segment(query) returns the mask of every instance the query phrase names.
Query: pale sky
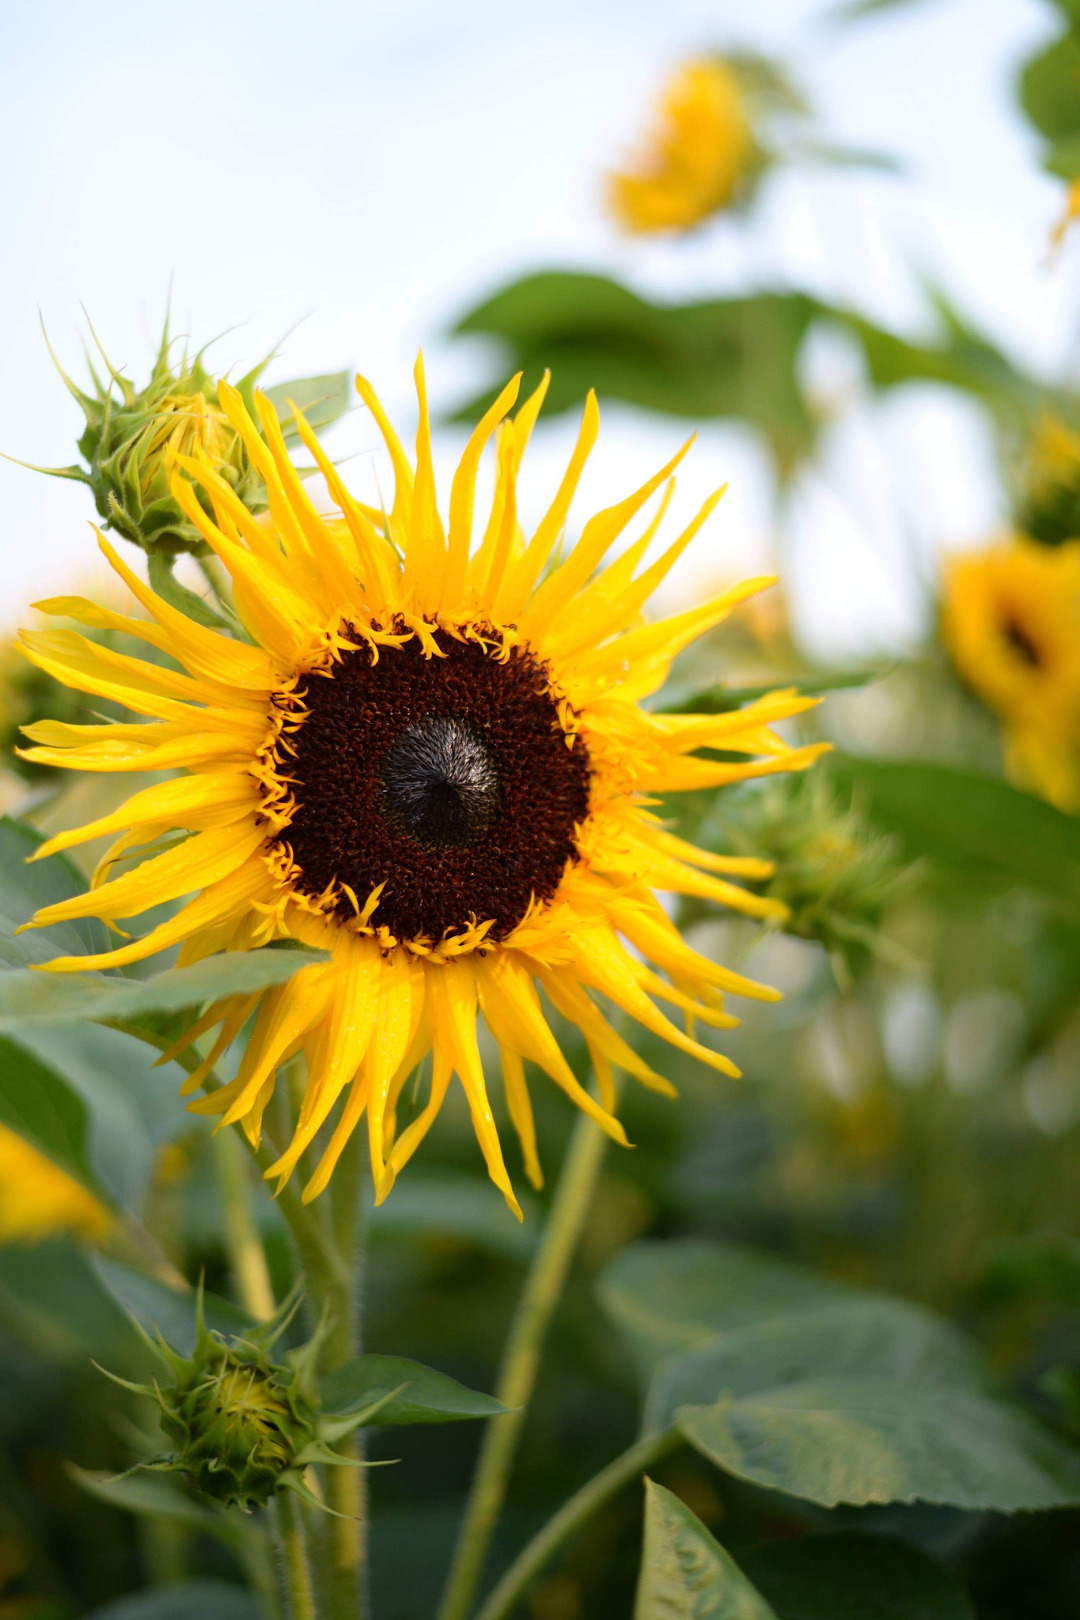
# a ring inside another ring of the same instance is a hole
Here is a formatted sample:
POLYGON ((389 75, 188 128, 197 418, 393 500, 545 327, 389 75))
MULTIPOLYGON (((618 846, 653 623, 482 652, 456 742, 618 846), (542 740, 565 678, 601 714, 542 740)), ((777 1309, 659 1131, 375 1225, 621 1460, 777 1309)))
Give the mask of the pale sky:
MULTIPOLYGON (((928 271, 1017 358, 1050 372, 1074 355, 1080 287, 1080 241, 1049 265, 1046 236, 1060 206, 1060 187, 1037 172, 1037 143, 1010 105, 1014 65, 1054 29, 1054 10, 1042 0, 925 0, 845 31, 823 25, 821 4, 768 0, 754 8, 719 0, 553 0, 529 10, 485 0, 400 0, 394 5, 222 1, 182 8, 42 0, 6 9, 0 27, 0 185, 7 249, 0 261, 0 449, 42 463, 71 461, 80 417, 51 368, 38 327, 39 305, 61 357, 78 377, 84 303, 110 356, 139 380, 173 276, 176 324, 199 341, 234 326, 215 351, 223 366, 246 367, 300 319, 269 379, 349 366, 364 369, 408 432, 412 358, 423 343, 433 399, 448 405, 494 374, 484 345, 445 342, 452 317, 514 274, 556 264, 605 270, 661 297, 693 296, 765 285, 802 287, 856 304, 887 324, 916 331, 923 316, 917 276, 928 271), (828 138, 895 153, 907 177, 802 171, 771 179, 751 226, 721 221, 691 242, 624 242, 604 219, 598 200, 603 169, 633 145, 664 72, 689 52, 745 46, 784 57, 820 109, 828 138)), ((941 547, 979 542, 1001 517, 984 434, 974 410, 924 390, 881 409, 848 411, 832 432, 824 465, 798 491, 782 551, 775 544, 765 461, 742 429, 705 427, 676 499, 683 510, 725 479, 731 491, 670 589, 677 595, 779 555, 810 650, 828 658, 902 644, 918 634, 925 577, 941 547)), ((5 624, 16 622, 29 598, 96 572, 85 491, 0 463, 5 624)), ((668 457, 685 433, 683 424, 610 405, 581 509, 624 493, 668 457)), ((525 516, 549 494, 574 431, 568 418, 537 431, 525 516)), ((331 441, 361 481, 379 470, 371 421, 357 410, 331 441)), ((823 355, 819 368, 831 392, 843 392, 843 362, 823 355)), ((438 435, 445 488, 462 434, 438 435)))

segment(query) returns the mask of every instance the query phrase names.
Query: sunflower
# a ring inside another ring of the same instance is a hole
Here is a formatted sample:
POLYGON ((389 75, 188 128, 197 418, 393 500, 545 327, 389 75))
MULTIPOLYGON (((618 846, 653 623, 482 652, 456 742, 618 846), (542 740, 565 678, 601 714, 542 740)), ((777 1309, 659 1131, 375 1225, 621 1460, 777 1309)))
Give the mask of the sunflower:
POLYGON ((987 550, 955 558, 947 565, 944 584, 943 629, 946 644, 961 676, 1002 718, 1006 735, 1006 765, 1011 778, 1066 810, 1080 809, 1080 540, 1049 548, 1022 537, 1015 537, 987 550))
POLYGON ((660 120, 649 145, 631 168, 609 175, 608 196, 611 213, 625 229, 639 233, 688 230, 732 203, 754 157, 755 145, 742 91, 732 68, 718 59, 690 60, 673 74, 665 88, 660 103, 660 120))
POLYGON ((258 396, 259 430, 235 390, 219 384, 220 404, 266 483, 267 518, 255 519, 204 456, 178 457, 172 493, 230 574, 246 641, 193 623, 147 588, 100 535, 101 548, 150 618, 135 620, 68 596, 41 605, 87 626, 120 628, 174 657, 175 670, 109 651, 71 629, 24 634, 26 655, 57 678, 150 717, 149 723, 86 726, 47 721, 28 727, 30 759, 90 771, 184 770, 135 794, 118 812, 43 844, 41 856, 105 834, 118 834, 88 893, 38 911, 34 926, 93 915, 110 923, 189 896, 171 918, 108 952, 51 961, 53 972, 121 967, 178 944, 182 963, 287 938, 330 954, 261 996, 226 996, 207 1008, 172 1054, 214 1029, 219 1032, 185 1088, 194 1093, 250 1019, 253 1023, 236 1079, 190 1105, 258 1137, 279 1066, 302 1052, 307 1084, 291 1142, 268 1173, 281 1185, 338 1110, 304 1197, 317 1196, 365 1114, 377 1198, 382 1199, 428 1130, 457 1074, 492 1178, 515 1210, 477 1040, 478 1009, 500 1051, 505 1102, 533 1185, 541 1181, 524 1061, 536 1064, 618 1142, 613 1067, 668 1095, 674 1091, 611 1026, 595 995, 726 1075, 733 1063, 691 1034, 695 1023, 731 1027, 723 993, 775 1000, 775 993, 700 955, 684 942, 653 890, 700 896, 763 918, 785 909, 731 881, 770 875, 768 862, 701 852, 668 831, 653 807, 656 793, 707 788, 809 765, 822 747, 791 747, 771 728, 813 703, 788 689, 718 716, 647 712, 638 705, 662 684, 674 657, 770 580, 750 580, 656 624, 641 621, 642 607, 716 506, 718 490, 655 563, 643 565, 686 448, 628 498, 590 518, 573 548, 559 549, 569 508, 599 426, 591 394, 569 466, 547 511, 528 540, 517 521, 516 478, 548 381, 510 418, 520 379, 509 384, 470 437, 452 482, 445 527, 437 506, 422 362, 416 366, 420 417, 414 470, 369 383, 356 383, 384 438, 396 479, 390 514, 354 499, 303 419, 298 426, 341 516, 320 516, 290 460, 274 410, 258 396), (579 1084, 550 1029, 540 994, 580 1030, 592 1056, 598 1098, 579 1084), (478 545, 472 546, 475 480, 483 449, 497 436, 497 485, 478 545), (666 483, 659 511, 615 562, 600 568, 613 543, 666 483), (418 1070, 410 1121, 399 1129, 404 1084, 418 1070), (108 875, 117 858, 145 857, 121 876, 108 875), (657 1000, 686 1014, 686 1029, 670 1021, 657 1000))
POLYGON ((1026 451, 1018 516, 1022 532, 1039 543, 1052 546, 1080 536, 1080 434, 1058 415, 1044 411, 1036 424, 1026 451))
POLYGON ((40 1242, 68 1232, 94 1241, 105 1237, 113 1224, 108 1211, 85 1187, 31 1144, 6 1127, 0 1125, 0 1244, 40 1242))

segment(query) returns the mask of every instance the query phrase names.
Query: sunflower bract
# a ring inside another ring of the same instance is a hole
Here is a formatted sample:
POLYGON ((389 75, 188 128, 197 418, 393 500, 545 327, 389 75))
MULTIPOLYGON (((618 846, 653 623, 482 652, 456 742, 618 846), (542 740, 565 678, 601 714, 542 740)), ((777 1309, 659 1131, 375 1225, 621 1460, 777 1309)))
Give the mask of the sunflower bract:
POLYGON ((261 432, 230 385, 217 385, 221 407, 264 481, 268 518, 256 521, 204 456, 178 457, 172 494, 229 573, 248 643, 191 622, 149 590, 102 538, 101 546, 150 619, 131 619, 71 597, 43 605, 87 625, 121 628, 174 656, 175 671, 109 652, 70 629, 23 636, 28 657, 61 680, 147 716, 149 724, 29 726, 30 759, 85 770, 183 770, 95 823, 49 840, 42 856, 104 833, 118 835, 96 888, 35 915, 35 925, 90 915, 112 922, 185 897, 170 920, 102 955, 56 959, 53 972, 122 966, 179 944, 181 963, 290 938, 332 955, 258 997, 227 997, 208 1007, 177 1048, 219 1031, 185 1089, 194 1094, 249 1019, 253 1025, 235 1080, 190 1105, 258 1137, 280 1064, 302 1052, 308 1076, 294 1137, 268 1174, 282 1184, 318 1136, 323 1151, 303 1196, 322 1191, 349 1136, 365 1120, 377 1197, 382 1200, 432 1124, 455 1074, 463 1087, 490 1175, 515 1210, 476 1035, 481 1014, 500 1052, 505 1100, 531 1182, 541 1184, 525 1063, 535 1064, 618 1142, 626 1139, 613 1111, 615 1067, 666 1094, 674 1089, 615 1030, 599 1003, 611 1003, 652 1032, 729 1076, 732 1062, 686 1031, 697 1023, 729 1028, 725 993, 771 999, 775 995, 686 945, 654 891, 693 895, 760 917, 785 909, 732 881, 766 871, 760 861, 708 854, 672 836, 651 806, 654 796, 809 766, 822 746, 792 747, 772 728, 813 703, 788 689, 721 716, 650 714, 639 704, 662 685, 674 657, 770 580, 750 580, 663 621, 643 622, 643 605, 714 509, 719 490, 653 564, 643 564, 654 522, 605 569, 608 552, 670 478, 685 449, 626 499, 588 519, 576 544, 560 549, 573 496, 599 427, 591 395, 569 467, 545 515, 528 537, 517 520, 516 478, 547 382, 512 416, 519 379, 511 381, 471 436, 453 479, 445 523, 437 505, 422 364, 417 366, 420 424, 412 464, 365 379, 357 387, 383 433, 396 478, 389 515, 352 497, 306 423, 301 436, 322 470, 341 517, 319 515, 289 459, 272 407, 257 395, 261 432), (550 1028, 540 993, 583 1033, 596 1073, 598 1098, 581 1087, 550 1028), (495 496, 474 545, 474 483, 483 448, 493 437, 498 451, 495 496), (109 860, 180 828, 190 835, 113 878, 109 860), (424 1083, 406 1121, 402 1089, 428 1054, 424 1083), (688 1020, 684 1030, 661 1010, 662 1001, 688 1020))

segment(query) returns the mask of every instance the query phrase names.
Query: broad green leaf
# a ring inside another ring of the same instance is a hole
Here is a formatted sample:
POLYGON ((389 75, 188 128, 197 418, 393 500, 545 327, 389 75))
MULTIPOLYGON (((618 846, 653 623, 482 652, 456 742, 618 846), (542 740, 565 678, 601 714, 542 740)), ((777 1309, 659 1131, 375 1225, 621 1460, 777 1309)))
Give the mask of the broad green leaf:
POLYGON ((84 1470, 70 1463, 67 1470, 71 1478, 87 1493, 108 1504, 139 1517, 180 1524, 204 1531, 227 1545, 236 1546, 242 1539, 244 1524, 233 1515, 199 1503, 173 1483, 159 1474, 138 1472, 117 1476, 84 1470))
POLYGON ((32 1025, 99 1021, 134 1026, 139 1020, 201 1005, 224 996, 247 994, 281 983, 306 966, 327 960, 325 953, 303 949, 266 947, 248 952, 225 952, 188 967, 169 969, 144 980, 130 980, 98 973, 52 973, 31 969, 16 969, 0 976, 0 1030, 9 1031, 32 1025))
POLYGON ((746 1573, 773 1605, 780 1620, 974 1620, 974 1611, 957 1578, 920 1548, 886 1536, 856 1532, 841 1532, 776 1543, 742 1556, 746 1573))
MULTIPOLYGON (((819 426, 798 383, 797 358, 806 332, 822 306, 802 294, 768 293, 675 306, 654 304, 604 276, 571 272, 541 272, 507 286, 459 321, 458 332, 494 336, 504 344, 508 369, 525 369, 528 388, 546 366, 553 372, 546 407, 558 412, 579 403, 592 386, 601 396, 684 417, 737 417, 751 422, 767 440, 780 467, 788 472, 812 450, 819 426)), ((460 408, 458 420, 471 420, 490 402, 486 396, 460 408)))
POLYGON ((668 1428, 680 1406, 713 1404, 723 1397, 741 1398, 810 1379, 854 1374, 925 1380, 979 1389, 987 1376, 975 1347, 949 1323, 921 1307, 900 1299, 868 1294, 835 1301, 788 1316, 782 1314, 724 1333, 700 1347, 664 1359, 656 1370, 646 1402, 644 1426, 647 1431, 668 1428))
MULTIPOLYGON (((92 1026, 71 1027, 58 1020, 53 1026, 33 1025, 16 1036, 0 1037, 0 1120, 101 1196, 123 1208, 138 1208, 150 1176, 155 1146, 174 1136, 185 1115, 177 1094, 185 1072, 176 1064, 152 1068, 143 1045, 124 1033, 92 1026)), ((0 974, 0 986, 13 976, 0 974)))
POLYGON ((345 1414, 369 1406, 403 1385, 400 1394, 379 1411, 373 1422, 379 1426, 446 1422, 486 1418, 507 1410, 491 1396, 469 1390, 447 1375, 408 1359, 381 1355, 364 1355, 354 1359, 324 1379, 322 1394, 325 1410, 337 1414, 345 1414))
POLYGON ((283 436, 287 445, 294 446, 301 442, 292 414, 290 401, 301 411, 314 430, 323 431, 346 413, 353 400, 352 372, 346 371, 317 375, 274 385, 264 390, 281 419, 283 436))
POLYGON ((669 1490, 647 1479, 643 1554, 633 1620, 779 1620, 775 1612, 744 1575, 737 1564, 685 1504, 669 1490))
MULTIPOLYGON (((672 415, 696 418, 738 418, 755 427, 769 445, 781 475, 788 476, 814 449, 824 420, 801 387, 799 361, 803 343, 813 324, 824 320, 846 332, 860 348, 873 387, 885 389, 912 382, 937 382, 973 394, 1011 424, 1052 395, 1014 367, 992 343, 963 320, 938 289, 926 288, 937 318, 937 330, 922 343, 888 331, 852 311, 825 304, 805 294, 768 292, 675 305, 655 304, 607 277, 573 272, 541 272, 504 287, 460 320, 456 331, 493 337, 503 345, 503 371, 522 369, 530 387, 546 366, 553 372, 546 406, 556 412, 581 403, 591 386, 601 395, 672 415)), ((472 421, 494 396, 487 393, 458 410, 456 419, 472 421)))
POLYGON ((70 1361, 84 1368, 90 1356, 105 1365, 119 1365, 131 1352, 133 1335, 129 1319, 102 1285, 86 1252, 70 1240, 61 1239, 26 1247, 14 1245, 0 1247, 0 1317, 5 1329, 37 1355, 55 1362, 70 1361))
POLYGON ((967 876, 1009 884, 1021 884, 1044 893, 1074 913, 1080 912, 1080 818, 1069 816, 1033 795, 1024 793, 1000 779, 949 765, 834 756, 831 765, 841 780, 850 783, 873 821, 899 838, 906 854, 913 858, 923 856, 967 876))
POLYGON ((642 1367, 648 1372, 663 1355, 702 1344, 725 1332, 852 1298, 851 1291, 769 1256, 735 1245, 687 1239, 675 1241, 648 1241, 635 1244, 618 1254, 601 1275, 598 1292, 605 1309, 629 1338, 642 1367))
POLYGON ((89 1613, 85 1620, 263 1620, 261 1608, 255 1596, 244 1588, 220 1580, 189 1580, 153 1588, 121 1598, 89 1613))
POLYGON ((1007 1512, 1073 1506, 1080 1504, 1080 1457, 1013 1407, 964 1390, 903 1379, 846 1377, 819 1379, 762 1392, 746 1399, 725 1399, 712 1406, 686 1406, 677 1413, 677 1425, 690 1443, 725 1471, 756 1484, 826 1506, 923 1501, 969 1509, 1007 1512))
MULTIPOLYGON (((107 1293, 151 1336, 159 1335, 183 1356, 192 1353, 196 1340, 196 1295, 194 1290, 174 1288, 155 1277, 103 1256, 95 1256, 91 1264, 107 1293)), ((241 1336, 251 1328, 251 1319, 228 1301, 204 1291, 203 1308, 207 1326, 227 1335, 241 1336)))
POLYGON ((112 1196, 96 1173, 90 1151, 88 1111, 84 1101, 55 1069, 9 1039, 0 1039, 0 1121, 102 1197, 112 1196))
POLYGON ((86 879, 63 853, 42 862, 27 862, 43 841, 40 834, 25 824, 5 815, 0 820, 0 966, 23 967, 59 955, 108 950, 110 937, 98 919, 84 919, 55 925, 47 930, 16 933, 39 908, 68 899, 86 890, 86 879))

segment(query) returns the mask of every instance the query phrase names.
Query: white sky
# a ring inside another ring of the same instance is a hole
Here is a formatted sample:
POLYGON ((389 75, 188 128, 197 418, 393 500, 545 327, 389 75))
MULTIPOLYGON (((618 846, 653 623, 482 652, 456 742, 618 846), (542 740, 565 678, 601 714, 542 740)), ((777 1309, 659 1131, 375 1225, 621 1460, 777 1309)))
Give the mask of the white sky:
MULTIPOLYGON (((355 365, 365 370, 408 431, 411 360, 423 342, 433 399, 449 404, 491 375, 483 346, 442 340, 452 316, 514 274, 558 264, 605 269, 661 296, 690 296, 765 284, 800 286, 856 303, 887 324, 916 330, 922 315, 916 275, 929 270, 1014 356, 1047 370, 1061 369, 1075 342, 1080 246, 1047 265, 1046 234, 1060 206, 1060 188, 1036 171, 1037 144, 1010 106, 1014 65, 1054 28, 1054 10, 1040 0, 927 0, 844 32, 821 24, 823 6, 802 0, 664 0, 550 0, 534 9, 482 0, 283 4, 278 0, 173 6, 41 0, 4 8, 0 28, 0 215, 8 238, 0 262, 0 448, 42 463, 70 461, 80 417, 49 365, 36 321, 39 304, 59 352, 78 377, 81 300, 113 359, 141 377, 173 274, 176 324, 200 340, 243 322, 215 351, 224 365, 251 363, 303 315, 270 379, 355 365), (786 57, 820 109, 829 138, 896 153, 909 177, 801 172, 772 180, 750 227, 723 221, 690 243, 621 241, 597 206, 601 172, 633 143, 663 72, 687 52, 716 46, 748 46, 786 57)), ((923 576, 939 546, 976 542, 997 521, 998 498, 977 413, 924 391, 881 409, 852 411, 833 431, 824 466, 798 490, 782 554, 804 636, 821 657, 855 654, 917 634, 923 576)), ((85 491, 0 463, 3 622, 14 623, 28 599, 70 580, 72 565, 95 575, 85 491)), ((672 589, 682 593, 775 555, 766 464, 743 430, 708 425, 679 490, 683 507, 726 478, 732 489, 672 589)), ((610 405, 584 502, 622 494, 672 452, 682 424, 610 405)), ((564 419, 538 431, 524 512, 538 509, 574 433, 564 419)), ((336 453, 361 452, 356 477, 370 475, 374 430, 359 411, 337 431, 336 453)), ((438 436, 445 480, 462 435, 438 436)))

